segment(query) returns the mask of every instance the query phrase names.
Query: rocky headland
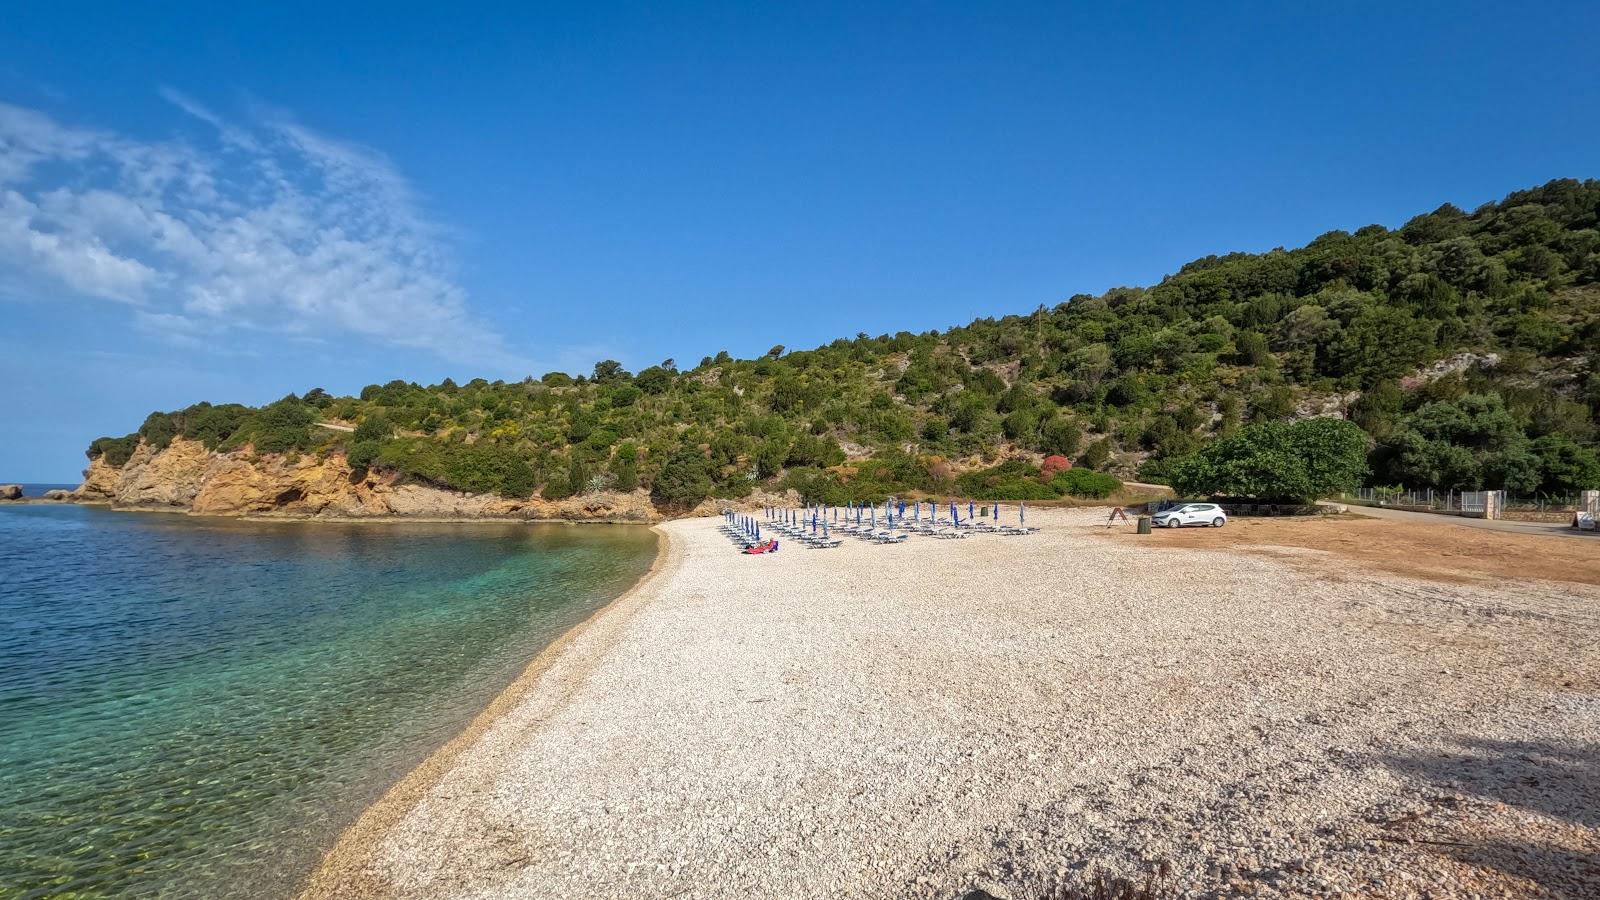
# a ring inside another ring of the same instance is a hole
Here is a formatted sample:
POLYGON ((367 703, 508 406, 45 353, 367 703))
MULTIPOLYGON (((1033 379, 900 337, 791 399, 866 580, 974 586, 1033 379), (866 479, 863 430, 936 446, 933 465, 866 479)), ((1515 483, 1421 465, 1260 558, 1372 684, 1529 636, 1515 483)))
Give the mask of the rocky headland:
POLYGON ((74 502, 108 505, 115 509, 177 511, 200 515, 344 519, 487 520, 542 520, 654 522, 663 518, 647 491, 590 493, 559 500, 502 497, 494 494, 474 494, 406 481, 394 473, 352 467, 340 450, 323 454, 259 455, 248 448, 226 452, 210 451, 200 442, 179 437, 162 450, 143 442, 121 467, 112 465, 101 456, 90 463, 81 486, 70 494, 74 502))

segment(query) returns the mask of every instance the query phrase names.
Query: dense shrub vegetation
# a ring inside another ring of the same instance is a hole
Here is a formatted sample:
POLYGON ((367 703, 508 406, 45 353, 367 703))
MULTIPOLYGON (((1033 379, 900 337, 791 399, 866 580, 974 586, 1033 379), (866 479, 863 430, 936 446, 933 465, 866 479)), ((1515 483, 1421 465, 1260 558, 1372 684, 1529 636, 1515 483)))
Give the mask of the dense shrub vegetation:
POLYGON ((1392 231, 1377 225, 1325 234, 1303 248, 1198 259, 1151 288, 1125 288, 941 332, 868 336, 741 361, 719 352, 685 372, 670 359, 634 375, 608 359, 584 377, 558 373, 512 382, 369 385, 356 397, 334 397, 319 389, 258 408, 205 404, 150 416, 133 436, 95 440, 88 453, 120 466, 142 440, 159 449, 181 435, 222 451, 249 446, 259 453, 347 452, 352 463, 465 490, 559 497, 592 490, 648 488, 662 504, 687 505, 709 496, 738 497, 760 487, 793 487, 811 499, 832 502, 914 492, 1002 499, 1096 497, 1116 489, 1095 471, 1173 480, 1184 490, 1259 493, 1268 474, 1296 496, 1368 482, 1442 488, 1506 487, 1521 493, 1562 492, 1600 484, 1595 442, 1600 410, 1600 182, 1566 180, 1518 193, 1469 213, 1447 205, 1392 231), (1338 456, 1327 471, 1295 470, 1284 458, 1305 448, 1338 456), (1360 428, 1279 426, 1317 415, 1346 416, 1360 428), (1076 468, 1038 468, 1051 455, 1076 460, 1076 468), (355 425, 353 434, 319 427, 318 420, 355 425))
POLYGON ((1219 495, 1233 497, 1306 502, 1359 487, 1367 471, 1367 437, 1359 427, 1347 421, 1323 418, 1290 423, 1269 422, 1251 425, 1211 443, 1172 467, 1172 485, 1181 494, 1196 496, 1219 495))

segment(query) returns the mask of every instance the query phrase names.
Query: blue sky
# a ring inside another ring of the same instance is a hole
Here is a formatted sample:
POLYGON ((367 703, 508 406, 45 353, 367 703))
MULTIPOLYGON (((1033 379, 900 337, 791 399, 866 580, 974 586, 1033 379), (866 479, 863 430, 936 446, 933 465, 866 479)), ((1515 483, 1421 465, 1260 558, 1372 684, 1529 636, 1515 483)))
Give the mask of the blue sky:
POLYGON ((1600 176, 1600 59, 1592 50, 1600 13, 1595 4, 1337 4, 1203 4, 1188 12, 1157 4, 522 5, 497 11, 453 11, 444 4, 51 4, 7 3, 0 51, 0 377, 9 386, 0 433, 0 480, 74 481, 90 438, 133 430, 148 411, 204 400, 259 403, 316 386, 343 393, 389 379, 514 378, 616 358, 635 369, 671 357, 688 366, 723 348, 742 356, 854 335, 941 327, 1159 278, 1197 255, 1301 244, 1329 229, 1400 223, 1447 200, 1468 208, 1551 178, 1600 176))

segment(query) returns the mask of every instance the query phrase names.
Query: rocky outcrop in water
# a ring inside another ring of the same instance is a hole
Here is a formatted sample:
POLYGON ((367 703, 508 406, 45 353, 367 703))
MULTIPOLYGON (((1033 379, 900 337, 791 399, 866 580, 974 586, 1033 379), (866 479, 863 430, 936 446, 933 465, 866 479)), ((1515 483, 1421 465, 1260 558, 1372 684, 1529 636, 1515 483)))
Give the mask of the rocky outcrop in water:
POLYGON ((77 502, 110 504, 113 508, 174 510, 206 515, 238 516, 245 515, 340 518, 495 519, 655 522, 662 518, 645 491, 592 493, 557 501, 539 498, 513 499, 490 494, 473 494, 400 481, 393 473, 352 469, 341 452, 293 457, 255 454, 247 449, 223 453, 211 451, 198 442, 178 438, 162 451, 142 443, 123 466, 116 467, 97 457, 86 471, 84 483, 71 495, 77 502))
POLYGON ((23 492, 21 486, 17 484, 5 484, 0 486, 0 501, 10 501, 23 499, 23 492))

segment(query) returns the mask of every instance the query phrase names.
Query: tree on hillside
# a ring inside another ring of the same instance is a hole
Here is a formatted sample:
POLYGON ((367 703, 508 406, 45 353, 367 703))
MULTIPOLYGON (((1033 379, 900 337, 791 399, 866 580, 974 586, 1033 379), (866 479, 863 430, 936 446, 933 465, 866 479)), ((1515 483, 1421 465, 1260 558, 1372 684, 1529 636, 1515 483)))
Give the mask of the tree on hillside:
POLYGON ((598 383, 605 383, 627 379, 631 377, 618 361, 608 359, 595 363, 592 380, 598 383))
POLYGON ((392 437, 395 429, 391 421, 380 413, 375 413, 366 417, 357 425, 353 435, 353 440, 359 442, 381 442, 392 437))
POLYGON ((1171 484, 1181 495, 1246 497, 1264 500, 1310 501, 1358 487, 1367 471, 1367 436, 1357 425, 1339 419, 1314 419, 1291 423, 1264 423, 1243 428, 1233 436, 1216 441, 1188 458, 1175 462, 1170 469, 1171 484))
POLYGON ((1540 478, 1539 490, 1553 495, 1567 494, 1583 490, 1600 489, 1600 455, 1592 448, 1582 446, 1563 436, 1547 435, 1532 442, 1531 450, 1538 457, 1540 478))
POLYGON ((666 459, 655 479, 652 489, 652 497, 658 501, 670 505, 684 507, 693 506, 711 495, 713 484, 708 461, 696 446, 683 446, 666 459))

